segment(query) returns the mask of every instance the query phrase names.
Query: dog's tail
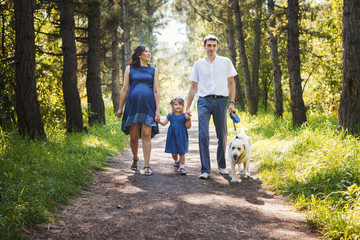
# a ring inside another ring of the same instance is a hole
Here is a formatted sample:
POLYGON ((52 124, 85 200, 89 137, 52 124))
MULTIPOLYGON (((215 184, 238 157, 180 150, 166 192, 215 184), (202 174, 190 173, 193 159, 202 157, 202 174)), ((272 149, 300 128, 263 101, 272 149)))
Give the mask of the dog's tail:
POLYGON ((245 134, 246 136, 246 128, 244 127, 242 127, 240 134, 245 134))

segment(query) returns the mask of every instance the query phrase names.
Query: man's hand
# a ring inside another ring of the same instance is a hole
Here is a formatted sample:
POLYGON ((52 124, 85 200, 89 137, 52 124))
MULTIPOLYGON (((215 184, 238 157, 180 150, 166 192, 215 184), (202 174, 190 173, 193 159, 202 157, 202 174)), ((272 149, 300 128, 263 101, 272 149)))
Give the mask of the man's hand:
POLYGON ((229 106, 229 113, 232 113, 236 111, 235 106, 235 104, 234 103, 230 103, 229 106))
POLYGON ((191 119, 191 115, 192 116, 190 111, 186 111, 185 114, 185 119, 187 120, 191 119))

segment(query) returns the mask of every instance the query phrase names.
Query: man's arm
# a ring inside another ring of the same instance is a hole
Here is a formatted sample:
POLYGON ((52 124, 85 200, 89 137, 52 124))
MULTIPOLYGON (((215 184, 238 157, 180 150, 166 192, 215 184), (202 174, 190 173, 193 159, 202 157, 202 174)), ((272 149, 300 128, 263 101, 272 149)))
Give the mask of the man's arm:
POLYGON ((235 84, 234 77, 229 77, 228 80, 229 96, 229 102, 230 100, 229 107, 229 113, 235 112, 235 84))
POLYGON ((196 82, 192 81, 192 84, 189 90, 189 92, 187 102, 186 111, 185 115, 186 119, 190 119, 191 114, 190 113, 190 108, 195 95, 197 92, 198 86, 198 82, 196 82))

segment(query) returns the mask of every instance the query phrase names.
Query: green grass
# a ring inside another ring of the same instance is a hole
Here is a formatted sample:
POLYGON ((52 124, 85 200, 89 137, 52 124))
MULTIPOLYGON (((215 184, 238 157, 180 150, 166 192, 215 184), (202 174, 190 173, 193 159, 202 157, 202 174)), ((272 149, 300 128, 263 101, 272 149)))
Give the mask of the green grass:
MULTIPOLYGON (((360 177, 359 138, 341 133, 336 130, 336 118, 328 118, 313 116, 308 118, 308 122, 298 129, 292 129, 291 114, 286 113, 283 119, 274 119, 273 114, 259 113, 256 117, 245 113, 239 113, 242 122, 237 125, 238 131, 244 126, 252 140, 252 154, 262 180, 270 189, 287 196, 297 208, 306 212, 309 226, 319 228, 328 239, 359 239, 360 233, 360 177)), ((120 121, 114 117, 111 109, 107 109, 107 124, 103 126, 93 126, 88 133, 65 134, 64 130, 54 128, 46 130, 48 137, 47 141, 33 141, 21 139, 16 133, 0 132, 0 239, 18 239, 22 231, 33 224, 45 222, 54 217, 54 213, 71 198, 79 195, 82 189, 90 183, 94 172, 106 166, 106 160, 115 156, 126 146, 127 137, 123 135, 120 129, 120 121)), ((231 120, 229 120, 229 140, 235 133, 231 120)))
MULTIPOLYGON (((359 139, 353 136, 338 132, 336 128, 336 118, 328 118, 313 116, 308 118, 308 122, 298 129, 292 129, 291 114, 286 114, 283 119, 275 120, 272 115, 259 113, 258 116, 251 116, 245 113, 240 115, 242 122, 237 125, 247 127, 247 132, 253 141, 252 150, 252 155, 257 166, 262 180, 269 188, 289 197, 297 208, 306 211, 310 227, 318 227, 326 237, 332 239, 360 239, 360 150, 359 139)), ((230 124, 229 132, 234 133, 230 124)))
POLYGON ((120 121, 116 119, 110 109, 107 109, 107 124, 103 126, 98 125, 91 128, 88 133, 66 134, 63 129, 53 128, 46 130, 48 137, 46 141, 40 140, 36 141, 20 138, 15 131, 10 133, 0 132, 0 191, 1 195, 0 208, 0 239, 19 239, 22 230, 36 223, 42 223, 52 218, 61 205, 68 203, 69 199, 80 194, 82 189, 90 184, 94 172, 106 166, 106 160, 116 156, 126 146, 127 138, 120 130, 120 121))

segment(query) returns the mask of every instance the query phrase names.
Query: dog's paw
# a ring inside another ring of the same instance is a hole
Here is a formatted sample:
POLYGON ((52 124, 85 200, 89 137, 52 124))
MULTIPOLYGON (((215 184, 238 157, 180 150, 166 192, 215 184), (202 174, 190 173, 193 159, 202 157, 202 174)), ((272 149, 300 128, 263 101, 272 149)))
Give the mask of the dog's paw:
POLYGON ((236 183, 234 182, 238 182, 236 178, 232 178, 231 182, 236 183))

